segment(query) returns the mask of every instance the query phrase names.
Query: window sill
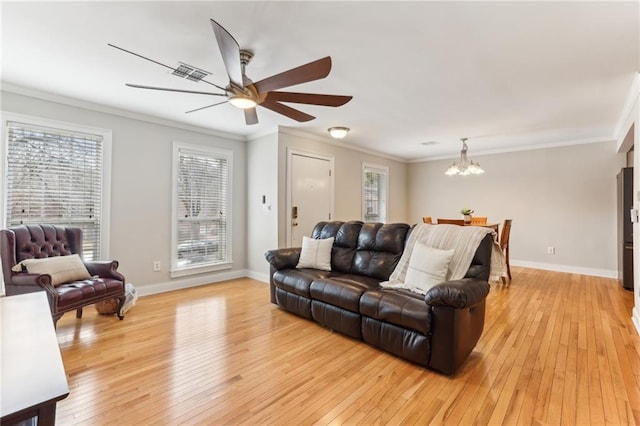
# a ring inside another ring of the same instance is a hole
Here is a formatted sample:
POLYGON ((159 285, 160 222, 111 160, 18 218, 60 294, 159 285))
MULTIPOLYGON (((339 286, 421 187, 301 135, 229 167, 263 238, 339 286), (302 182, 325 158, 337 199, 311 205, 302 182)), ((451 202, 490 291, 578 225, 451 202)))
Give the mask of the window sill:
POLYGON ((233 268, 233 262, 226 262, 228 263, 216 264, 207 264, 189 267, 178 269, 172 269, 170 272, 171 279, 172 278, 187 276, 229 269, 233 268))

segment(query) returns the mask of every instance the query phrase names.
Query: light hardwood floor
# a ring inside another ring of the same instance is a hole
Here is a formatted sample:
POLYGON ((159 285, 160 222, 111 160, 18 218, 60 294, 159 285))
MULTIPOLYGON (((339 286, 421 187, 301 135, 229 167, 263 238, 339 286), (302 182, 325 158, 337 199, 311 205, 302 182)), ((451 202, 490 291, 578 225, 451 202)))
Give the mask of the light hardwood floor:
POLYGON ((58 404, 57 425, 276 424, 523 424, 601 425, 640 424, 640 340, 630 320, 633 298, 615 280, 513 267, 514 277, 512 285, 491 284, 484 335, 456 377, 447 377, 412 364, 283 311, 268 302, 268 286, 248 278, 141 298, 123 321, 99 315, 90 306, 81 320, 68 313, 59 321, 57 332, 70 387, 70 396, 58 404))

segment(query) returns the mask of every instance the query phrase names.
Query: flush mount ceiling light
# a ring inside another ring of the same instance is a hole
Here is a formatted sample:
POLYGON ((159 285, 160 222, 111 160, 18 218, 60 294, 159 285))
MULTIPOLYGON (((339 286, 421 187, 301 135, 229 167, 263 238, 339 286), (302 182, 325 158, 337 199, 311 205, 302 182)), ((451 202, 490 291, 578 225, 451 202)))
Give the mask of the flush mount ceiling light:
POLYGON ((468 161, 467 156, 467 152, 468 148, 466 142, 468 138, 461 138, 462 143, 463 147, 462 148, 459 162, 454 162, 448 169, 445 173, 447 175, 460 175, 464 176, 469 175, 476 175, 484 173, 484 170, 480 167, 479 163, 472 161, 468 161))
POLYGON ((328 131, 333 138, 338 139, 343 139, 347 134, 350 130, 349 128, 345 127, 332 127, 328 129, 328 131))
POLYGON ((247 109, 254 108, 257 104, 255 100, 248 96, 241 94, 237 94, 230 97, 229 102, 234 106, 241 109, 247 109))

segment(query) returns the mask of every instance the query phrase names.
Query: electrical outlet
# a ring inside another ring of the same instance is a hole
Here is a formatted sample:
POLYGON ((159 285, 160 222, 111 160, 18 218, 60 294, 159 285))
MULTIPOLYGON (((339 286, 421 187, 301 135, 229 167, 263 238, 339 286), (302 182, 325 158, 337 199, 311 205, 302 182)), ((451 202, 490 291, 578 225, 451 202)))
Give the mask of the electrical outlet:
POLYGON ((156 272, 161 270, 161 262, 159 261, 154 261, 153 264, 153 271, 155 271, 156 272))
POLYGON ((551 246, 550 245, 547 249, 547 254, 550 255, 554 255, 555 253, 555 248, 551 246))

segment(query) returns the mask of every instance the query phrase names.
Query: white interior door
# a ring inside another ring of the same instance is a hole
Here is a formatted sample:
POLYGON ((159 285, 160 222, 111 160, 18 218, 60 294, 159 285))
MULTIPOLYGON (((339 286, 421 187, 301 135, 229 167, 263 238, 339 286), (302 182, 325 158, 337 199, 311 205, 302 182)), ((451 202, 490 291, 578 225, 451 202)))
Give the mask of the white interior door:
POLYGON ((332 168, 332 159, 292 153, 290 157, 290 202, 288 208, 288 217, 289 237, 288 242, 291 247, 301 247, 303 236, 310 236, 314 226, 319 222, 331 220, 333 207, 332 168))

